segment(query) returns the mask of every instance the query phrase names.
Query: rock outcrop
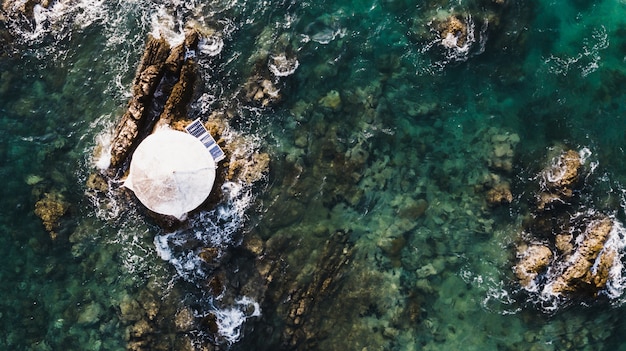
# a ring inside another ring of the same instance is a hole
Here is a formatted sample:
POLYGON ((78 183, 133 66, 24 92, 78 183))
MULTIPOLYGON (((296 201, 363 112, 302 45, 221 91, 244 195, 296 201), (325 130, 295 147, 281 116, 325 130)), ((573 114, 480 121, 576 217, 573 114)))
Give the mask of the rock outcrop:
POLYGON ((581 235, 580 242, 576 247, 572 254, 563 256, 568 259, 564 260, 562 271, 556 277, 549 287, 553 293, 561 294, 566 293, 587 293, 594 296, 605 287, 609 278, 609 271, 614 262, 615 258, 617 254, 616 250, 610 247, 605 248, 605 244, 609 238, 613 225, 613 221, 608 217, 604 216, 598 219, 590 219, 584 231, 581 235))
POLYGON ((452 15, 444 20, 439 22, 437 25, 442 45, 449 48, 458 47, 463 47, 468 40, 468 31, 467 24, 458 18, 458 16, 452 15))
POLYGON ((194 29, 188 29, 184 43, 173 48, 162 38, 148 37, 145 49, 134 80, 132 89, 133 95, 123 116, 114 133, 114 137, 111 146, 111 169, 125 171, 127 158, 143 138, 150 134, 158 121, 162 119, 164 123, 169 123, 174 120, 186 117, 186 109, 191 99, 195 77, 195 63, 192 55, 185 55, 186 51, 193 52, 197 49, 198 35, 194 29))
POLYGON ((532 244, 527 246, 523 245, 519 247, 517 255, 519 260, 515 268, 515 276, 519 279, 522 286, 529 287, 535 278, 547 268, 553 258, 553 254, 549 247, 541 244, 532 244))
POLYGON ((515 275, 523 287, 532 291, 539 291, 545 296, 574 297, 595 297, 606 288, 611 278, 611 270, 618 262, 620 246, 617 242, 615 226, 620 226, 616 219, 592 209, 580 209, 576 195, 581 189, 584 161, 580 151, 564 150, 559 152, 539 174, 540 185, 536 205, 525 224, 524 233, 524 241, 518 245, 517 262, 514 268, 515 275))
POLYGON ((582 160, 579 152, 572 150, 567 150, 562 152, 557 156, 552 159, 550 165, 541 172, 541 191, 538 197, 538 202, 537 209, 542 210, 549 206, 559 204, 565 204, 573 195, 578 182, 582 166, 582 160))

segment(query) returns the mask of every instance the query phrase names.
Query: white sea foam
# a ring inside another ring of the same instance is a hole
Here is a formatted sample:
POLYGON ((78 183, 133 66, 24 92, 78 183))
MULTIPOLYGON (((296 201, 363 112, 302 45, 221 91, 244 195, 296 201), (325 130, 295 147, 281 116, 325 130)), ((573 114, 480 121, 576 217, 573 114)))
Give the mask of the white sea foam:
POLYGON ((219 54, 222 50, 224 46, 224 42, 221 36, 215 35, 210 36, 201 38, 198 44, 198 49, 202 54, 210 56, 215 56, 219 54))
POLYGON ((279 77, 288 76, 294 73, 300 64, 296 58, 288 58, 283 54, 279 55, 272 55, 268 63, 269 70, 276 76, 279 77))
POLYGON ((584 77, 598 69, 602 58, 600 53, 609 47, 609 42, 607 30, 603 25, 591 31, 591 37, 584 39, 581 47, 575 55, 562 55, 560 56, 552 55, 545 60, 548 65, 550 72, 559 75, 567 75, 570 71, 575 70, 579 71, 581 76, 584 77))
MULTIPOLYGON (((424 53, 431 51, 436 47, 444 49, 443 58, 433 63, 434 69, 441 69, 454 62, 464 62, 473 56, 478 55, 484 52, 487 40, 488 21, 485 19, 479 29, 471 16, 468 15, 462 19, 467 29, 466 37, 462 38, 451 33, 448 33, 445 38, 441 38, 439 32, 433 28, 431 31, 436 38, 423 45, 419 52, 424 53), (459 45, 461 39, 463 39, 463 44, 459 45)), ((434 20, 428 24, 433 27, 434 20)), ((446 13, 445 16, 450 15, 446 13)))
POLYGON ((95 155, 94 163, 97 168, 101 170, 105 170, 109 168, 111 160, 111 150, 112 134, 106 131, 96 136, 96 145, 100 148, 99 153, 95 155))
POLYGON ((249 318, 261 316, 261 310, 259 304, 251 298, 245 296, 237 300, 236 299, 234 306, 227 308, 213 310, 212 313, 216 316, 219 334, 230 344, 234 343, 240 339, 242 326, 249 318))
POLYGON ((151 35, 156 38, 161 38, 167 41, 172 46, 176 46, 182 44, 185 38, 184 29, 184 24, 181 19, 176 17, 164 7, 160 7, 152 16, 152 28, 151 35))

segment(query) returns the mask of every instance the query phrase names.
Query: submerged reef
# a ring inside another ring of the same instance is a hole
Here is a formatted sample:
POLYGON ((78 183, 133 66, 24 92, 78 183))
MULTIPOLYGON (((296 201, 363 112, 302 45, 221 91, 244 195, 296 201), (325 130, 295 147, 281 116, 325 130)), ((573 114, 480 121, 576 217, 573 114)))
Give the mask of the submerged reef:
POLYGON ((566 300, 570 298, 595 298, 601 295, 614 296, 610 283, 619 283, 621 275, 620 251, 623 247, 623 227, 614 217, 580 204, 576 194, 583 190, 583 182, 585 158, 589 156, 587 150, 576 151, 571 149, 561 150, 557 149, 557 153, 550 160, 547 166, 539 173, 539 191, 534 209, 525 222, 522 242, 517 245, 517 262, 514 268, 515 275, 524 289, 540 293, 545 299, 558 298, 566 300))
POLYGON ((45 228, 49 233, 52 239, 56 239, 57 235, 56 230, 59 225, 59 220, 67 211, 69 207, 69 204, 61 193, 53 191, 54 192, 48 192, 44 194, 43 198, 36 202, 35 207, 35 213, 42 221, 45 228))

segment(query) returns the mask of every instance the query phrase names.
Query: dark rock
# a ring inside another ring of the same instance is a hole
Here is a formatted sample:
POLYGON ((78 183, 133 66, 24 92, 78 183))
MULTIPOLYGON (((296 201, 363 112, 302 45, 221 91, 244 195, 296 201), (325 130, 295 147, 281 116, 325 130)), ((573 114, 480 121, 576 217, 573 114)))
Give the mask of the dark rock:
POLYGON ((295 287, 291 291, 291 298, 288 309, 287 326, 283 333, 283 343, 289 347, 295 347, 299 345, 314 342, 316 335, 316 326, 314 320, 309 320, 309 316, 317 309, 318 302, 332 295, 338 287, 338 280, 341 276, 344 267, 350 260, 352 253, 352 244, 348 240, 348 233, 337 230, 327 242, 320 257, 312 279, 308 284, 295 287))
POLYGON ((187 108, 192 99, 196 77, 196 67, 194 61, 188 61, 181 67, 179 78, 173 88, 165 105, 164 110, 160 117, 160 123, 164 123, 168 124, 176 120, 182 119, 187 117, 187 108))
POLYGON ((132 90, 133 96, 130 101, 126 112, 123 116, 115 131, 111 146, 111 168, 116 169, 122 165, 139 141, 137 139, 141 131, 151 128, 150 124, 155 123, 148 120, 147 112, 152 101, 153 95, 161 79, 163 66, 170 50, 169 44, 163 39, 159 39, 149 36, 146 45, 143 56, 138 68, 134 81, 132 90))

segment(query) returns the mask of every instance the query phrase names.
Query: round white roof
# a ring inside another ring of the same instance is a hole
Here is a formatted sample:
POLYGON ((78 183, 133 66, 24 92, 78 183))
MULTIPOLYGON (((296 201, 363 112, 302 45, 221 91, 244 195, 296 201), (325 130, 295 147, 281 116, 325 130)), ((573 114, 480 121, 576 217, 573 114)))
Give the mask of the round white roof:
POLYGON ((167 128, 162 128, 147 137, 139 144, 132 157, 129 175, 124 185, 133 191, 139 200, 149 209, 157 213, 173 216, 182 220, 188 212, 196 208, 205 201, 212 189, 215 178, 216 165, 212 157, 200 140, 189 134, 167 128))

